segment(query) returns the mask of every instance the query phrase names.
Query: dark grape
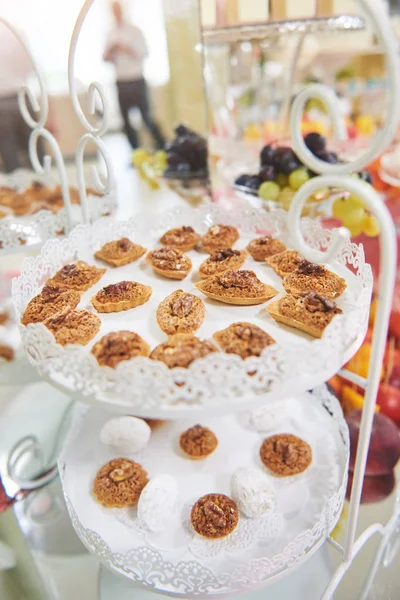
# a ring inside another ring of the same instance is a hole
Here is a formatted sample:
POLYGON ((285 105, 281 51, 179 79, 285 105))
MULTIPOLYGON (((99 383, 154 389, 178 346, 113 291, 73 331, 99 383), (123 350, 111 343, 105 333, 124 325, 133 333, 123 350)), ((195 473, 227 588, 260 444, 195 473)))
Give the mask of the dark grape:
POLYGON ((206 173, 208 169, 208 154, 207 141, 201 136, 184 125, 178 125, 175 130, 176 136, 171 142, 167 144, 165 148, 167 155, 167 161, 170 173, 175 169, 177 173, 186 174, 190 172, 195 173, 201 172, 206 173))
POLYGON ((259 173, 259 177, 261 182, 270 181, 274 181, 276 177, 276 172, 275 168, 271 165, 267 165, 262 168, 259 173))
POLYGON ((288 175, 294 170, 298 168, 301 164, 297 157, 291 148, 283 147, 276 149, 274 157, 274 166, 278 172, 282 172, 288 175))
POLYGON ((321 160, 330 164, 337 164, 339 161, 338 155, 334 152, 326 151, 317 155, 317 157, 321 160))
POLYGON ((191 169, 191 165, 187 162, 183 162, 179 164, 178 164, 176 168, 177 173, 182 174, 186 174, 190 173, 191 169))
POLYGON ((182 160, 178 153, 172 151, 168 151, 167 154, 167 162, 169 166, 177 166, 182 160))
POLYGON ((250 176, 247 182, 247 187, 254 190, 258 190, 259 187, 261 183, 260 179, 257 174, 254 176, 250 176))
POLYGON ((243 174, 244 175, 240 175, 235 181, 235 183, 236 185, 248 187, 248 181, 251 180, 252 176, 251 175, 243 174))
POLYGON ((314 132, 305 136, 304 141, 307 147, 313 154, 318 155, 326 151, 326 138, 318 133, 314 132))
POLYGON ((272 165, 274 164, 274 160, 275 150, 272 146, 268 145, 266 145, 262 150, 260 154, 260 161, 262 166, 267 165, 272 165))
POLYGON ((362 170, 364 171, 359 172, 359 175, 360 179, 372 185, 373 182, 371 174, 366 170, 362 170))

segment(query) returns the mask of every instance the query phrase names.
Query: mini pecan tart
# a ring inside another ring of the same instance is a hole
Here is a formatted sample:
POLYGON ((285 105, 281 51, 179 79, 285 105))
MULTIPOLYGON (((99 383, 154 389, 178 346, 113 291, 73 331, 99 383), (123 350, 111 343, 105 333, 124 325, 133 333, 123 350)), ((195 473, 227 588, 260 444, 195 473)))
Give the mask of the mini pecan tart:
POLYGON ((80 293, 76 291, 67 289, 56 285, 45 285, 41 292, 30 301, 27 306, 20 322, 24 325, 31 323, 41 322, 65 308, 68 307, 72 309, 76 308, 80 301, 80 293))
POLYGON ((26 193, 19 193, 14 196, 10 204, 10 208, 15 216, 21 216, 29 213, 32 205, 32 201, 26 193))
POLYGON ((7 207, 10 207, 11 203, 12 203, 13 199, 17 193, 16 189, 6 186, 0 186, 0 205, 7 207))
POLYGON ((9 346, 4 344, 0 344, 0 363, 2 359, 3 360, 7 362, 11 362, 14 359, 15 353, 12 347, 9 346))
POLYGON ((275 343, 274 339, 262 329, 253 324, 245 322, 239 322, 231 325, 226 329, 216 332, 213 337, 224 352, 236 354, 240 356, 244 359, 253 356, 260 356, 263 350, 268 346, 275 343))
POLYGON ((327 269, 323 265, 316 264, 303 260, 297 269, 284 278, 283 285, 286 291, 291 294, 297 294, 314 291, 330 298, 338 298, 345 290, 347 285, 345 280, 327 269))
POLYGON ((198 534, 206 538, 213 539, 218 539, 226 537, 234 531, 238 524, 239 520, 239 511, 235 502, 228 497, 222 494, 208 494, 199 499, 194 505, 191 512, 191 522, 194 529, 198 534))
POLYGON ((96 295, 91 298, 91 303, 98 312, 105 313, 118 312, 127 310, 144 304, 150 299, 152 292, 152 287, 131 281, 122 281, 122 282, 111 284, 99 290, 96 295))
POLYGON ((217 351, 216 347, 210 342, 206 340, 202 340, 190 334, 177 334, 169 337, 168 341, 157 346, 151 353, 150 358, 154 360, 158 360, 165 363, 170 368, 181 367, 186 368, 195 360, 217 351))
POLYGON ((248 255, 246 250, 234 250, 230 248, 226 248, 212 253, 210 257, 208 258, 200 265, 198 273, 201 279, 207 279, 208 277, 223 273, 224 271, 241 269, 240 268, 246 260, 248 255))
POLYGON ((168 231, 160 238, 159 242, 164 246, 170 246, 178 249, 184 252, 194 249, 200 241, 200 235, 196 233, 194 229, 190 226, 183 226, 181 227, 175 228, 168 231))
POLYGON ((286 248, 285 244, 278 239, 269 236, 265 236, 253 240, 247 245, 247 250, 256 261, 263 261, 271 256, 284 252, 286 248))
POLYGON ((108 366, 114 369, 121 361, 129 360, 135 357, 140 356, 148 357, 150 353, 150 346, 136 333, 129 331, 120 331, 110 333, 102 337, 93 347, 91 352, 101 366, 108 366))
POLYGON ((29 187, 24 190, 23 194, 30 202, 39 201, 45 200, 51 193, 51 191, 46 185, 39 181, 33 181, 29 187))
POLYGON ((56 285, 82 292, 87 290, 100 280, 107 269, 90 265, 83 261, 79 260, 73 263, 68 264, 63 267, 50 279, 46 283, 50 285, 56 285))
POLYGON ((118 458, 110 461, 99 470, 96 475, 93 486, 93 494, 98 502, 108 508, 122 508, 136 505, 139 499, 141 493, 148 482, 148 478, 147 473, 140 464, 125 458, 118 458))
POLYGON ((278 434, 264 440, 260 450, 260 456, 261 460, 266 467, 275 474, 283 477, 296 475, 305 471, 310 465, 312 461, 312 450, 308 443, 294 435, 288 434, 278 434))
POLYGON ((291 250, 286 250, 286 251, 273 255, 265 260, 267 265, 271 267, 279 276, 284 277, 295 270, 301 263, 304 259, 297 251, 291 250))
POLYGON ((216 449, 218 445, 218 440, 214 433, 210 430, 200 425, 196 425, 183 433, 180 437, 180 447, 186 456, 193 460, 201 460, 212 454, 216 449))
POLYGON ((202 300, 193 294, 185 292, 182 290, 176 290, 162 301, 158 307, 156 315, 157 321, 161 329, 169 335, 180 333, 192 333, 198 330, 204 320, 206 312, 204 304, 202 300))
POLYGON ((213 225, 202 238, 202 246, 205 251, 211 254, 216 251, 225 249, 226 248, 231 248, 239 238, 239 232, 235 227, 224 225, 213 225))
POLYGON ((266 309, 276 321, 300 330, 316 338, 321 338, 325 329, 337 314, 342 314, 342 310, 338 308, 335 302, 326 296, 313 291, 298 295, 293 295, 287 294, 278 300, 271 303, 266 309))
POLYGON ((227 304, 242 305, 256 305, 266 302, 278 294, 278 291, 273 287, 261 282, 253 271, 245 270, 240 270, 236 271, 230 270, 195 284, 200 291, 210 298, 227 304))
POLYGON ((95 257, 101 260, 112 267, 119 267, 135 261, 145 254, 146 250, 145 248, 132 242, 128 238, 124 237, 120 239, 106 243, 100 250, 95 253, 95 257))
POLYGON ((52 316, 48 317, 43 323, 53 334, 57 343, 61 345, 74 344, 85 345, 94 338, 99 331, 101 326, 100 318, 88 311, 84 310, 74 310, 66 308, 52 316))
POLYGON ((148 253, 146 257, 146 262, 153 268, 154 272, 167 278, 182 280, 188 275, 192 267, 192 263, 189 257, 179 250, 171 247, 164 247, 148 253))

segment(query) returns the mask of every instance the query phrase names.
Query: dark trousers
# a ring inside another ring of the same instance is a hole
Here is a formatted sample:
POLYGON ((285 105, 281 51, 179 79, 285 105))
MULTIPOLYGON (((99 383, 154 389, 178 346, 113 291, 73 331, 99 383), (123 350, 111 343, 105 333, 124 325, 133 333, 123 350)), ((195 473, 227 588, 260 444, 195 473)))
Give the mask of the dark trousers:
POLYGON ((118 96, 121 113, 124 124, 124 130, 129 142, 133 149, 139 148, 139 137, 137 132, 132 126, 129 119, 129 113, 131 108, 138 108, 141 114, 143 121, 152 137, 157 148, 160 149, 164 147, 165 141, 160 129, 156 122, 152 119, 146 83, 144 79, 127 82, 117 82, 118 96))
POLYGON ((7 172, 11 172, 16 169, 22 166, 26 166, 26 154, 28 150, 29 135, 31 130, 24 121, 20 113, 18 105, 17 95, 3 98, 0 98, 0 157, 3 169, 7 172))

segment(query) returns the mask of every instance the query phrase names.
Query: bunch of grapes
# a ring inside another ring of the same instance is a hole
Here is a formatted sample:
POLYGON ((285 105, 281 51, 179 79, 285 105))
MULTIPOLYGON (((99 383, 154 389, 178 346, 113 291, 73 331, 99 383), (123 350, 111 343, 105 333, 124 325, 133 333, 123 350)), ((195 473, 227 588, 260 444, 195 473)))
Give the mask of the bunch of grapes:
POLYGON ((178 178, 180 177, 184 178, 193 174, 200 176, 206 177, 208 168, 208 154, 207 141, 197 133, 186 126, 181 124, 175 128, 175 137, 165 148, 166 152, 167 166, 164 173, 166 177, 170 176, 178 178))
MULTIPOLYGON (((260 169, 258 175, 241 175, 235 180, 235 184, 255 193, 263 200, 279 203, 285 210, 289 210, 293 198, 298 190, 310 179, 317 175, 305 167, 291 148, 268 145, 262 149, 260 156, 260 169)), ((367 212, 358 199, 351 197, 337 200, 334 204, 333 209, 334 216, 343 219, 344 224, 354 236, 362 232, 372 236, 378 235, 379 229, 375 218, 367 212)), ((340 162, 337 154, 328 150, 325 137, 318 133, 314 132, 308 134, 304 139, 306 145, 311 152, 321 160, 330 164, 336 164, 340 162)), ((308 200, 309 204, 319 203, 328 194, 330 190, 321 190, 308 200)), ((372 183, 370 175, 366 170, 356 175, 368 183, 372 183)), ((305 213, 309 212, 309 208, 305 213)))

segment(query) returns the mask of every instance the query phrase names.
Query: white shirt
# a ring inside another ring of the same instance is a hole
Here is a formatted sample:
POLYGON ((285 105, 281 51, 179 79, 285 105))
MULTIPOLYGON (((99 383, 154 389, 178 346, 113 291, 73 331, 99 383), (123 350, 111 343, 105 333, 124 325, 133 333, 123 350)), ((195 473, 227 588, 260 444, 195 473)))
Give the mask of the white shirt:
POLYGON ((112 57, 112 61, 115 67, 117 81, 133 81, 143 78, 143 68, 144 60, 148 54, 147 46, 143 34, 139 28, 131 24, 124 23, 111 31, 108 37, 106 48, 106 52, 115 44, 119 43, 132 49, 134 54, 133 56, 123 51, 115 51, 112 57))
POLYGON ((1 67, 0 82, 0 98, 4 98, 9 96, 16 95, 21 86, 27 83, 27 79, 31 76, 34 71, 29 57, 24 48, 11 31, 2 26, 0 33, 0 63, 1 67))

